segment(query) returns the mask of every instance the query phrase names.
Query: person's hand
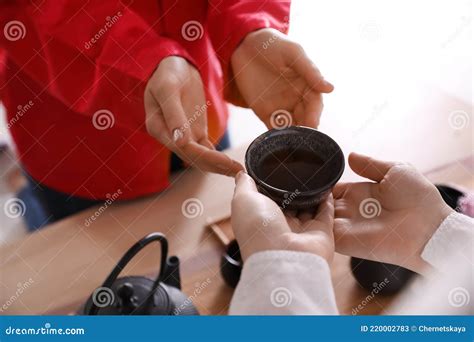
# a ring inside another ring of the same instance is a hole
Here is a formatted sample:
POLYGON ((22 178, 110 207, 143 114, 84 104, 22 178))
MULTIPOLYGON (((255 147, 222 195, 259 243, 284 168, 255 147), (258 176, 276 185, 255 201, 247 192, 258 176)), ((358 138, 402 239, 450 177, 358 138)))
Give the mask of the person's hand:
POLYGON ((334 210, 332 194, 320 205, 318 211, 302 213, 297 217, 284 214, 277 204, 267 197, 259 193, 253 180, 249 175, 243 172, 239 172, 236 177, 236 186, 232 203, 232 213, 231 220, 233 229, 240 248, 241 254, 244 261, 251 255, 260 251, 273 250, 286 250, 312 253, 321 256, 329 262, 332 260, 334 252, 334 243, 333 228, 334 210))
POLYGON ((231 62, 234 79, 241 94, 248 107, 253 110, 269 129, 286 127, 292 125, 299 125, 317 128, 319 121, 323 106, 321 93, 330 93, 334 87, 323 78, 319 70, 308 57, 300 45, 292 41, 285 34, 273 29, 262 29, 248 34, 232 55, 231 62))
POLYGON ((335 219, 334 232, 337 252, 355 257, 394 264, 422 273, 428 266, 420 256, 425 245, 441 223, 452 211, 445 203, 435 186, 413 167, 407 164, 376 160, 366 156, 353 153, 349 156, 349 163, 352 170, 359 175, 375 182, 345 183, 337 184, 333 192, 335 200, 335 219))
POLYGON ((207 124, 207 106, 202 81, 198 71, 184 59, 176 56, 164 58, 147 83, 144 96, 147 129, 150 134, 176 154, 185 162, 204 171, 209 171, 229 175, 234 175, 244 167, 221 152, 216 151, 213 145, 208 139, 207 124))

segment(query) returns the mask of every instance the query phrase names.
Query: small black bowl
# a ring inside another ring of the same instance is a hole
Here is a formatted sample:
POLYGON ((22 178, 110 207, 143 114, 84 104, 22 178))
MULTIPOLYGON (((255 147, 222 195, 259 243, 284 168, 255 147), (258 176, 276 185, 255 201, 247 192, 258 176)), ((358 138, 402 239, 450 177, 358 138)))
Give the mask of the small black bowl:
POLYGON ((245 157, 245 161, 247 172, 255 181, 259 191, 273 200, 282 208, 295 210, 316 208, 326 197, 343 174, 345 164, 343 152, 337 143, 327 135, 313 128, 298 126, 293 126, 283 129, 273 129, 262 134, 253 141, 248 148, 245 157))
POLYGON ((434 186, 438 187, 437 188, 446 204, 447 204, 453 209, 457 211, 459 211, 458 202, 459 204, 459 199, 464 196, 464 193, 458 190, 453 188, 446 185, 443 185, 439 184, 434 186))
POLYGON ((413 277, 417 275, 417 273, 397 265, 390 264, 352 257, 351 260, 351 270, 358 283, 364 288, 370 292, 377 288, 377 293, 384 295, 394 294, 402 290, 413 277))
POLYGON ((243 267, 243 263, 240 252, 239 246, 236 240, 232 240, 229 244, 221 259, 221 273, 223 278, 228 286, 235 288, 240 280, 241 272, 243 267))
MULTIPOLYGON (((354 276, 360 285, 369 291, 373 290, 375 286, 379 286, 379 294, 392 294, 398 292, 403 289, 410 280, 418 274, 400 266, 352 257, 351 260, 351 269, 354 276)), ((458 210, 458 201, 464 194, 458 190, 445 185, 438 184, 436 186, 446 204, 448 204, 453 210, 458 210)))

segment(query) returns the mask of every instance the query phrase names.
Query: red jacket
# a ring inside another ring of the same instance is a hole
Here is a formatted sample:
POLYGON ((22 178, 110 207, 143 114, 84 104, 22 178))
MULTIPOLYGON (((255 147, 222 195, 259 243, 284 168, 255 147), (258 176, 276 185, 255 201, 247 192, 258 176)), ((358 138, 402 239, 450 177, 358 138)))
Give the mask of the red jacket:
POLYGON ((198 68, 205 86, 206 97, 211 103, 208 110, 209 134, 211 141, 217 142, 226 128, 228 114, 224 99, 239 104, 239 97, 229 75, 229 60, 234 50, 246 34, 259 28, 268 27, 284 30, 289 16, 289 2, 265 1, 199 0, 170 0, 130 1, 130 6, 111 0, 98 1, 64 0, 47 1, 3 0, 0 5, 0 95, 7 111, 7 123, 16 145, 21 163, 29 174, 38 181, 52 188, 72 195, 95 199, 103 199, 120 189, 122 194, 121 199, 133 198, 162 190, 168 185, 170 151, 147 134, 144 119, 143 95, 146 82, 162 59, 171 55, 182 56, 198 68))

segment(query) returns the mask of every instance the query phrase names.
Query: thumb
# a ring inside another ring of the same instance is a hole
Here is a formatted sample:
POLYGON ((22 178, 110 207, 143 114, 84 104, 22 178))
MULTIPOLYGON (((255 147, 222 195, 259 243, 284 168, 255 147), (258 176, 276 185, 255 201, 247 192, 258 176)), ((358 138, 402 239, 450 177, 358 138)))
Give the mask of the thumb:
POLYGON ((351 153, 349 156, 349 164, 351 168, 356 174, 374 181, 379 182, 383 179, 385 175, 396 163, 392 162, 384 161, 372 158, 361 154, 355 153, 351 153))
POLYGON ((328 227, 332 229, 333 225, 334 217, 334 201, 332 193, 330 193, 327 198, 323 203, 321 203, 315 216, 315 220, 323 224, 325 226, 323 227, 328 227))
POLYGON ((246 194, 251 193, 258 192, 254 181, 246 172, 242 171, 241 171, 236 175, 235 179, 235 183, 236 185, 234 193, 234 197, 238 195, 239 194, 246 194))

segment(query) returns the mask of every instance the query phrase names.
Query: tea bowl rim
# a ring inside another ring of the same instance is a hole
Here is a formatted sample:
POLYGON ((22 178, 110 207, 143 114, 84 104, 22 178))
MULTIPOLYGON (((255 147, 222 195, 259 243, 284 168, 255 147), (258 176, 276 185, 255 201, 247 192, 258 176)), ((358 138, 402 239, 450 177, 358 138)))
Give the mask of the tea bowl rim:
POLYGON ((277 133, 281 134, 286 131, 294 133, 294 131, 308 135, 316 134, 333 143, 337 150, 336 154, 340 154, 340 160, 341 166, 337 173, 330 182, 325 185, 318 188, 304 191, 300 191, 300 196, 308 197, 320 194, 334 187, 336 183, 340 180, 345 169, 345 158, 342 149, 336 141, 326 134, 314 128, 305 126, 290 126, 283 129, 271 129, 261 134, 251 142, 246 151, 245 156, 245 165, 247 172, 256 183, 266 189, 278 194, 284 195, 296 191, 297 189, 293 191, 281 189, 273 186, 267 183, 258 177, 253 169, 249 164, 249 157, 251 149, 272 135, 277 133))

